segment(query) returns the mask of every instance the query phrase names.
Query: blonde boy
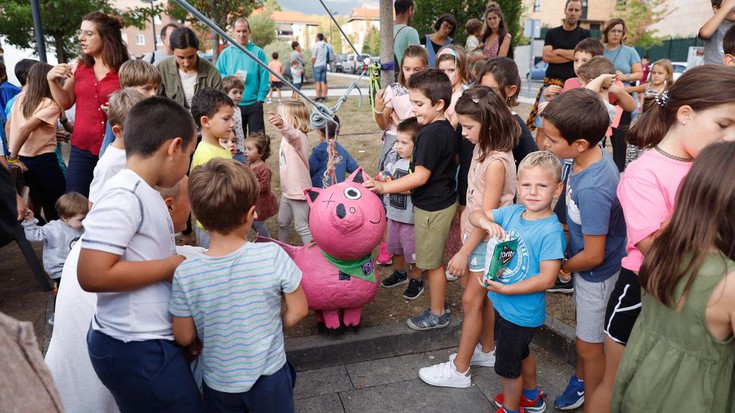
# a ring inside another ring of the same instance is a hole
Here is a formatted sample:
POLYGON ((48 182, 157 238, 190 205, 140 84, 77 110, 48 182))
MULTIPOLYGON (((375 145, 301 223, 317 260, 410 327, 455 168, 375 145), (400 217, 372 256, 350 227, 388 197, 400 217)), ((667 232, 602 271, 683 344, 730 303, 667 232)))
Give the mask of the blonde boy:
MULTIPOLYGON (((498 407, 497 413, 512 411, 545 411, 545 395, 537 386, 535 360, 529 347, 533 333, 545 321, 545 292, 556 280, 564 253, 565 238, 562 228, 551 208, 552 201, 561 194, 561 165, 551 152, 540 151, 528 154, 519 165, 517 184, 517 204, 490 211, 475 211, 470 216, 470 223, 488 232, 490 236, 501 237, 507 234, 518 241, 518 247, 499 280, 487 282, 488 295, 494 306, 497 333, 495 372, 502 377, 503 392, 493 399, 498 407)), ((483 282, 478 279, 470 282, 483 282)))

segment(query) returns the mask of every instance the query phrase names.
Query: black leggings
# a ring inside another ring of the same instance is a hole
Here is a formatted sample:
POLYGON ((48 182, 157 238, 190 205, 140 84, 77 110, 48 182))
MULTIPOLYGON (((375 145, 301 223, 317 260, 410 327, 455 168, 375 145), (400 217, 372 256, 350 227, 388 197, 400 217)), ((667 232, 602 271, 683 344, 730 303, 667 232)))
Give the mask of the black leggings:
POLYGON ((55 151, 39 155, 31 157, 20 156, 20 160, 28 167, 28 171, 24 174, 26 183, 29 187, 32 199, 40 199, 44 214, 47 221, 60 219, 55 208, 55 204, 59 197, 65 193, 66 189, 66 185, 65 178, 58 162, 55 151))

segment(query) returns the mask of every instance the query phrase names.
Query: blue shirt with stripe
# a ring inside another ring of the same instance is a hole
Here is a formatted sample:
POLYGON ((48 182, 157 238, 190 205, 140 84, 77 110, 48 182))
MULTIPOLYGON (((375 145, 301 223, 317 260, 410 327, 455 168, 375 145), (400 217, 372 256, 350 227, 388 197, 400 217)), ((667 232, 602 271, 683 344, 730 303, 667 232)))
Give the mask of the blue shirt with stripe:
POLYGON ((284 250, 274 243, 247 243, 242 247, 227 255, 220 257, 203 256, 187 259, 176 270, 172 285, 172 296, 168 311, 175 317, 192 317, 199 337, 203 343, 201 359, 203 367, 203 379, 209 387, 220 392, 241 393, 248 391, 261 375, 270 375, 282 368, 286 361, 281 314, 281 294, 294 292, 300 284, 301 272, 284 250))

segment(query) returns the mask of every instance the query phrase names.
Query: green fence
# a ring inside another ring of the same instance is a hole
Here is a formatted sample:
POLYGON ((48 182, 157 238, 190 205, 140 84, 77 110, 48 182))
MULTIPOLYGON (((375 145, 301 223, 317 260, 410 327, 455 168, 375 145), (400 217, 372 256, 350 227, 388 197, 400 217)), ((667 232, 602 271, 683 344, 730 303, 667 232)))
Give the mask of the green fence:
POLYGON ((664 40, 661 45, 654 46, 646 49, 639 47, 635 47, 641 57, 645 56, 649 56, 651 62, 666 58, 672 61, 678 61, 687 62, 689 47, 697 46, 700 47, 704 45, 704 42, 696 37, 692 37, 690 38, 677 38, 664 40))

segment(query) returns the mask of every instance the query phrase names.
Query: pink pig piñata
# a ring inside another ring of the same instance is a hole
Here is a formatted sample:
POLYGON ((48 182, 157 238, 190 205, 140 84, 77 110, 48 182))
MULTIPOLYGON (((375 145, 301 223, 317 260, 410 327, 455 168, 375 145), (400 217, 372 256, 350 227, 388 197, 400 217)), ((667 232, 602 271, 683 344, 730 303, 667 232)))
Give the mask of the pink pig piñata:
POLYGON ((379 197, 362 186, 368 177, 360 167, 344 182, 325 188, 309 188, 304 191, 310 207, 309 225, 314 242, 301 248, 279 243, 302 271, 302 287, 307 297, 309 308, 315 311, 316 321, 324 324, 329 330, 341 328, 340 310, 342 314, 342 324, 357 329, 361 319, 362 307, 373 300, 377 293, 379 280, 372 257, 372 251, 379 243, 386 226, 385 211, 379 197))

